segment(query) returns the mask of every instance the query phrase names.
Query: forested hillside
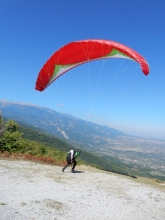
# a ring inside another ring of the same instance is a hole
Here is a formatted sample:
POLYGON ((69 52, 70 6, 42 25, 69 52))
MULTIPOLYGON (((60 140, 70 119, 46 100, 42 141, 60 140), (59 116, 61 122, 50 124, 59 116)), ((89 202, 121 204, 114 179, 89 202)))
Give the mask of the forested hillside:
MULTIPOLYGON (((0 139, 0 148, 1 154, 11 156, 15 155, 17 158, 20 157, 36 160, 39 160, 56 164, 63 165, 65 162, 66 155, 70 147, 67 143, 53 136, 47 134, 41 130, 26 126, 18 124, 10 119, 9 121, 1 121, 1 125, 5 128, 3 134, 0 139)), ((126 175, 132 175, 130 168, 122 165, 122 164, 106 160, 85 151, 83 151, 78 159, 79 164, 84 164, 100 168, 101 169, 114 172, 119 173, 126 175)))

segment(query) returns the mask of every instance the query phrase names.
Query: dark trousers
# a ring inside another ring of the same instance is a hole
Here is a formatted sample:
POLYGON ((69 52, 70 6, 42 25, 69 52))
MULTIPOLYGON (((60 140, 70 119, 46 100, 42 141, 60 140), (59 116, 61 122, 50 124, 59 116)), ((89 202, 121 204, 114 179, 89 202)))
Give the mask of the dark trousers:
POLYGON ((74 159, 71 164, 71 161, 67 161, 67 163, 64 167, 63 170, 65 170, 69 165, 73 164, 72 169, 73 172, 77 164, 76 160, 74 159))

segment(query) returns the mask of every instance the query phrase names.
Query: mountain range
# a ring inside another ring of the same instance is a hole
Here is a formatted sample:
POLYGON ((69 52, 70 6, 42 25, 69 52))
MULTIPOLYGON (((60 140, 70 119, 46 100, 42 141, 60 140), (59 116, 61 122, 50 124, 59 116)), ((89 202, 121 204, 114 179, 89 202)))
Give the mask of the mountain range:
POLYGON ((43 107, 33 105, 25 103, 17 103, 5 101, 0 101, 0 109, 4 118, 15 120, 17 122, 36 127, 44 130, 49 133, 54 135, 66 141, 75 145, 90 147, 94 147, 96 148, 108 144, 109 140, 118 138, 121 136, 127 135, 118 130, 105 126, 100 125, 87 121, 78 118, 68 114, 56 112, 56 111, 43 107))

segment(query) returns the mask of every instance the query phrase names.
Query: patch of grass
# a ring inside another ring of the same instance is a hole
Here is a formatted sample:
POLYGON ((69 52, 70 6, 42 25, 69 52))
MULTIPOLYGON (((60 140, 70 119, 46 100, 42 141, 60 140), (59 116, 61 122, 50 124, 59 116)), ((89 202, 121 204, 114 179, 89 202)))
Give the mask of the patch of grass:
POLYGON ((8 204, 2 203, 0 203, 0 205, 6 205, 8 204))
POLYGON ((48 199, 50 200, 46 200, 44 201, 47 207, 50 207, 59 211, 60 209, 61 211, 61 209, 63 206, 64 205, 60 202, 52 200, 48 199))
POLYGON ((160 183, 164 183, 164 182, 157 179, 156 178, 155 182, 160 183))
POLYGON ((23 202, 21 202, 22 207, 23 206, 27 205, 27 203, 23 202))
POLYGON ((35 201, 35 203, 40 203, 40 201, 35 201))

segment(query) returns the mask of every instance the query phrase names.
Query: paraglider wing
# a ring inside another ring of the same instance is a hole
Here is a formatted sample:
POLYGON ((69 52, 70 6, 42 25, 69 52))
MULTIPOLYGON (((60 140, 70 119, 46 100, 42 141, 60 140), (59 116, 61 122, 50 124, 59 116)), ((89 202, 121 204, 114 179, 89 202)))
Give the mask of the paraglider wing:
POLYGON ((139 63, 144 74, 147 75, 149 74, 149 67, 146 61, 142 56, 132 49, 126 46, 116 42, 105 40, 97 40, 94 39, 90 40, 85 40, 72 42, 64 46, 53 54, 50 58, 44 65, 40 71, 36 83, 36 90, 42 91, 50 85, 54 81, 63 74, 73 68, 84 63, 100 59, 111 58, 124 58, 133 60, 139 63))

